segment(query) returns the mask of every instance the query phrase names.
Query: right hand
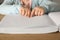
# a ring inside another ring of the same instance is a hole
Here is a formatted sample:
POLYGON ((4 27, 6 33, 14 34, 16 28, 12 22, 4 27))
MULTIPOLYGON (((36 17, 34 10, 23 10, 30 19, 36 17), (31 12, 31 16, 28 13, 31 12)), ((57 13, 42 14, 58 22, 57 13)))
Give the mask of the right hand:
POLYGON ((42 16, 45 12, 44 8, 42 7, 36 7, 32 10, 31 15, 31 17, 36 16, 42 16))
POLYGON ((27 17, 30 17, 31 13, 30 9, 29 8, 21 7, 20 10, 20 14, 27 17))

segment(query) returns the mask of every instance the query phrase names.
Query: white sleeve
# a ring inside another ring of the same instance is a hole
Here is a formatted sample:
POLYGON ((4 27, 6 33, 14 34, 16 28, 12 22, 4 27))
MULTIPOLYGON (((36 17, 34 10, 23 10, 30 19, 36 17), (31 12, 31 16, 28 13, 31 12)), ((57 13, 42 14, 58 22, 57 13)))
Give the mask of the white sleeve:
POLYGON ((2 4, 3 5, 9 5, 13 4, 13 0, 4 0, 2 4))
POLYGON ((59 8, 56 8, 56 3, 51 0, 41 0, 43 1, 39 0, 38 4, 39 2, 39 6, 42 6, 45 10, 46 13, 55 11, 60 10, 59 8), (40 3, 40 1, 41 1, 41 2, 40 3))
POLYGON ((0 5, 0 14, 9 15, 14 15, 19 13, 19 8, 21 8, 17 5, 0 5))

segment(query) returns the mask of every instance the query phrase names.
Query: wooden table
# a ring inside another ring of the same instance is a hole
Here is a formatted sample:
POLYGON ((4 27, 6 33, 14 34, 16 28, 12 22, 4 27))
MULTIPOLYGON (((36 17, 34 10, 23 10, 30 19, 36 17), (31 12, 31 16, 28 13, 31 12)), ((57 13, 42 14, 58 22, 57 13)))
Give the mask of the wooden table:
POLYGON ((0 22, 4 17, 6 15, 1 15, 0 13, 0 22))
POLYGON ((52 33, 50 34, 0 34, 0 40, 60 40, 60 33, 52 33))

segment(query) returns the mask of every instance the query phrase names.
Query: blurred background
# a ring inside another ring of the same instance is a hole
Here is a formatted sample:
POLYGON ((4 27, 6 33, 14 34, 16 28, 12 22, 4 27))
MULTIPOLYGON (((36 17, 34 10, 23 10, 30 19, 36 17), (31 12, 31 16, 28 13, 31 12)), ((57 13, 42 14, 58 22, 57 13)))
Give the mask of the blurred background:
POLYGON ((5 0, 0 0, 0 5, 3 1, 5 0))
MULTIPOLYGON (((60 3, 60 0, 52 0, 55 2, 60 3)), ((5 0, 0 0, 0 5, 3 1, 5 0)))

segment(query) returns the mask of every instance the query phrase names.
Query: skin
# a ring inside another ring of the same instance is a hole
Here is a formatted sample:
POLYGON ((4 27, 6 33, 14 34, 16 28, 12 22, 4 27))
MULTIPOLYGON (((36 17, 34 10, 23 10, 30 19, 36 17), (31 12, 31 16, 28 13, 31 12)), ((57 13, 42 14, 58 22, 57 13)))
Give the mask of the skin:
POLYGON ((40 7, 35 7, 34 10, 33 8, 31 12, 30 7, 30 5, 29 0, 21 0, 22 6, 24 6, 20 8, 20 11, 21 15, 25 16, 31 18, 29 17, 38 16, 42 16, 44 13, 44 8, 40 7))
POLYGON ((40 7, 35 7, 32 11, 31 13, 31 17, 36 16, 41 16, 45 13, 44 8, 40 7))
POLYGON ((20 12, 22 16, 29 17, 30 19, 31 12, 29 8, 21 7, 20 12))

